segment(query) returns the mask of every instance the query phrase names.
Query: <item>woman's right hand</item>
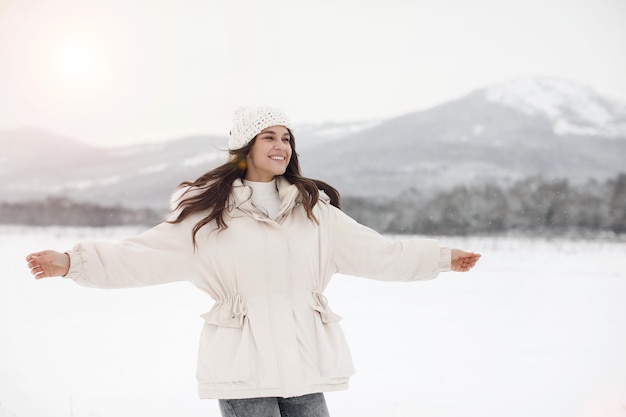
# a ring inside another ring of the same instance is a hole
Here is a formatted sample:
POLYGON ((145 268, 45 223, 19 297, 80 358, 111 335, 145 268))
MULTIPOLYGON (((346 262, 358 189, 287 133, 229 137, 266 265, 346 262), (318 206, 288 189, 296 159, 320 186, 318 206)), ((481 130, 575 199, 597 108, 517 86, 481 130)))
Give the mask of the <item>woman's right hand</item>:
POLYGON ((50 250, 44 250, 46 251, 37 252, 30 254, 26 257, 27 262, 32 274, 38 279, 50 277, 64 276, 69 272, 70 264, 70 256, 66 253, 62 253, 50 250))

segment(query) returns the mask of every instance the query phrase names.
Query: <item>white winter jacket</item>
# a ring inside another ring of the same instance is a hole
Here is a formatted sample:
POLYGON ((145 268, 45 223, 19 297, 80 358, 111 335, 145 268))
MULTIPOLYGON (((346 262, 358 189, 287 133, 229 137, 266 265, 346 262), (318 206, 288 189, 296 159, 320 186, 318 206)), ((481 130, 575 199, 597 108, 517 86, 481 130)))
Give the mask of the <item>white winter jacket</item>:
POLYGON ((203 227, 197 234, 197 250, 192 245, 192 228, 203 215, 195 214, 178 224, 162 223, 140 235, 118 243, 98 242, 81 242, 70 251, 71 267, 67 276, 82 285, 103 288, 131 287, 187 280, 208 293, 216 301, 211 310, 202 315, 205 322, 201 336, 198 358, 197 375, 200 397, 225 399, 275 396, 286 397, 345 389, 354 371, 350 353, 339 322, 341 318, 331 310, 323 293, 334 272, 383 280, 409 281, 435 278, 440 271, 450 269, 450 251, 433 240, 413 239, 392 241, 359 224, 323 199, 312 210, 318 222, 311 221, 301 205, 297 188, 279 177, 277 183, 282 204, 277 220, 269 219, 251 204, 251 188, 236 180, 225 220, 229 227, 219 232, 213 223, 203 227))

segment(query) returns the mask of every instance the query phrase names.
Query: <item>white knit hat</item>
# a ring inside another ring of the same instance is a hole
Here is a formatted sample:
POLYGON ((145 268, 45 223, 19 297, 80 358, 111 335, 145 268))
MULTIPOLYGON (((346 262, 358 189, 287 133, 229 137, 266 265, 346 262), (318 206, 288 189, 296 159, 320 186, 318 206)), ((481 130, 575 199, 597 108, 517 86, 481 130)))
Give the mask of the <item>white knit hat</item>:
POLYGON ((240 149, 244 147, 257 135, 263 130, 269 127, 278 125, 286 127, 292 131, 291 123, 287 116, 280 110, 276 108, 268 106, 259 106, 257 107, 242 107, 236 110, 233 116, 232 128, 230 132, 229 145, 230 150, 240 149))

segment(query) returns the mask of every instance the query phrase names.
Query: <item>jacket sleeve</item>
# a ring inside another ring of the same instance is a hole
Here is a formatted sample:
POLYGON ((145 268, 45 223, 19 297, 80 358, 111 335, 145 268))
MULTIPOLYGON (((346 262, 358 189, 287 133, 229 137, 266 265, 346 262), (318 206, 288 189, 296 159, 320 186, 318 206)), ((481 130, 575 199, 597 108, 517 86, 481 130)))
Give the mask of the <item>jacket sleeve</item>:
POLYGON ((396 281, 408 281, 434 279, 441 272, 450 271, 451 253, 449 248, 440 246, 437 240, 429 239, 406 239, 392 240, 357 222, 335 207, 330 206, 331 228, 330 232, 332 249, 332 257, 336 271, 340 273, 379 280, 396 281))
POLYGON ((84 286, 102 288, 120 288, 152 285, 185 280, 193 280, 195 272, 195 255, 190 227, 183 222, 178 224, 162 223, 139 235, 124 240, 119 243, 87 241, 76 244, 72 251, 67 252, 70 256, 70 269, 66 277, 84 286))

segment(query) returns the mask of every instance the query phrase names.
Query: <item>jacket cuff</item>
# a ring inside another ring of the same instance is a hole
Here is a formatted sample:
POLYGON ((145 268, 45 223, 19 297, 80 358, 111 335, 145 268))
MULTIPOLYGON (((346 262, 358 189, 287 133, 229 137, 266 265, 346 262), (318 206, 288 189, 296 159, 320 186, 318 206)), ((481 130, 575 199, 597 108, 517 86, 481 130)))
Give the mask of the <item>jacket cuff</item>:
POLYGON ((82 257, 78 251, 71 250, 73 251, 66 251, 65 253, 69 255, 70 259, 70 267, 67 274, 62 277, 64 278, 73 279, 77 278, 80 274, 82 269, 83 263, 82 257))
POLYGON ((447 272, 451 271, 451 248, 447 247, 440 247, 439 272, 447 272))

